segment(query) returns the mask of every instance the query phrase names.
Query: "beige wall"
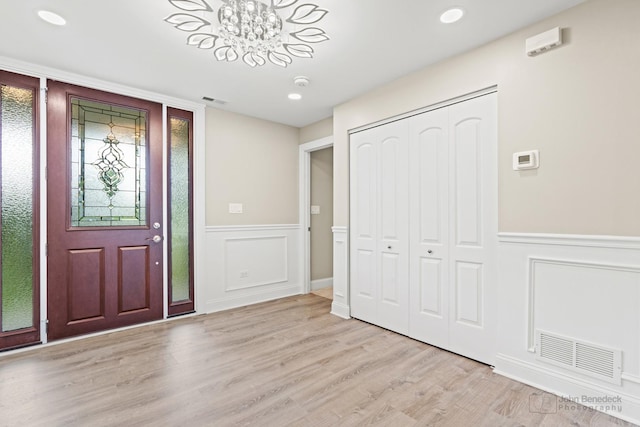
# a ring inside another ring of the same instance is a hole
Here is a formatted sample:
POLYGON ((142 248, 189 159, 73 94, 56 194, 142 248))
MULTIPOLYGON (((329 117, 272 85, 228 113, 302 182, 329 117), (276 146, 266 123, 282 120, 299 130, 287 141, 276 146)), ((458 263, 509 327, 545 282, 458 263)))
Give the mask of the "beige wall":
POLYGON ((333 119, 334 118, 330 117, 325 119, 309 125, 304 127, 300 129, 300 136, 299 140, 300 144, 309 142, 326 137, 333 135, 333 119))
POLYGON ((348 130, 415 109, 494 85, 498 85, 499 131, 499 229, 504 232, 567 233, 640 236, 640 106, 640 0, 592 0, 490 44, 407 76, 334 108, 335 225, 348 225, 348 130), (537 57, 528 57, 524 52, 524 39, 557 26, 563 27, 567 44, 537 57), (541 166, 537 171, 517 172, 511 170, 512 153, 530 149, 540 149, 541 166))
POLYGON ((206 109, 206 225, 298 224, 298 153, 299 129, 213 108, 206 109), (244 207, 244 214, 228 214, 228 203, 242 203, 244 207))
POLYGON ((320 206, 320 215, 311 215, 311 281, 333 277, 333 238, 331 229, 333 221, 333 147, 312 152, 310 156, 311 196, 311 205, 320 206))

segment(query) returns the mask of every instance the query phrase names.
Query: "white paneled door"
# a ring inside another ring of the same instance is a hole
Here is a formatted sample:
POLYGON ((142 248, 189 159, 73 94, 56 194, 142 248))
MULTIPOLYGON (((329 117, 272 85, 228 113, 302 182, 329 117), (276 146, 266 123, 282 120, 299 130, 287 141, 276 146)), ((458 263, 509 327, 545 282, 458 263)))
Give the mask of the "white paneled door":
POLYGON ((410 147, 411 156, 410 161, 411 176, 410 185, 410 220, 411 224, 410 243, 410 335, 415 338, 443 348, 449 347, 449 214, 449 108, 441 108, 409 119, 410 147))
POLYGON ((409 303, 408 274, 408 135, 405 123, 397 122, 353 135, 351 139, 351 157, 353 161, 351 169, 351 191, 354 196, 351 206, 352 223, 351 280, 351 312, 353 316, 403 334, 408 334, 409 303))
POLYGON ((496 94, 492 93, 351 135, 351 222, 352 238, 351 263, 351 306, 352 316, 492 365, 495 353, 495 315, 497 212, 497 165, 496 94))

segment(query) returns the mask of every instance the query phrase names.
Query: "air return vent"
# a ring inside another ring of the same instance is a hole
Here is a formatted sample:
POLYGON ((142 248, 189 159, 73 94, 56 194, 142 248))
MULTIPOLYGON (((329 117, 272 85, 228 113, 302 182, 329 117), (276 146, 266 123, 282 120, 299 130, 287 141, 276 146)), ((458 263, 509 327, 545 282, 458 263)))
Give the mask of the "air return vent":
POLYGON ((609 382, 620 385, 622 369, 622 351, 582 341, 544 331, 536 330, 536 347, 538 351, 538 359, 565 368, 609 382))

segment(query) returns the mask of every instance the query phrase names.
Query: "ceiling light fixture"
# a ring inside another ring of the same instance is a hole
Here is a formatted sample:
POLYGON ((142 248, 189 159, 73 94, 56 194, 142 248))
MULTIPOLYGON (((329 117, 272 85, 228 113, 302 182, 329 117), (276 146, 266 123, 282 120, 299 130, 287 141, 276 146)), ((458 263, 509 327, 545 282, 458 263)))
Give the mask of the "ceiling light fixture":
POLYGON ((48 23, 59 26, 63 26, 66 25, 66 21, 64 18, 57 14, 53 12, 45 10, 41 10, 37 12, 38 16, 43 20, 48 23))
POLYGON ((308 44, 321 42, 330 39, 322 28, 308 26, 321 20, 329 12, 315 5, 307 3, 297 6, 287 18, 283 19, 281 15, 286 9, 295 5, 299 0, 268 0, 264 2, 257 0, 222 0, 222 4, 216 12, 205 0, 167 0, 175 7, 187 13, 175 13, 164 19, 178 29, 191 33, 187 38, 187 44, 203 49, 214 49, 214 56, 220 61, 232 62, 241 57, 246 64, 252 67, 265 65, 267 59, 273 64, 284 67, 292 63, 292 57, 313 58, 314 49, 308 44), (295 26, 292 32, 287 31, 289 26, 295 26))
POLYGON ((298 93, 290 93, 288 96, 289 99, 292 100, 300 100, 302 99, 302 95, 298 93))
POLYGON ((453 23, 459 21, 463 17, 464 13, 464 9, 457 7, 448 10, 441 14, 440 19, 441 22, 447 24, 453 23))

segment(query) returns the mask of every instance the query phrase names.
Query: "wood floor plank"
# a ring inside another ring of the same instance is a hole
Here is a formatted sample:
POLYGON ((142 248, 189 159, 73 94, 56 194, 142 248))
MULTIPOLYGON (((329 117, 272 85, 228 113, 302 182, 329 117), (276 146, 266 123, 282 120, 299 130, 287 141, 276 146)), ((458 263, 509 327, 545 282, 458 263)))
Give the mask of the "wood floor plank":
POLYGON ((547 414, 531 411, 529 397, 541 391, 495 374, 485 365, 354 319, 344 320, 329 314, 331 301, 315 295, 302 295, 213 314, 180 319, 12 354, 0 355, 0 427, 29 426, 209 426, 301 426, 310 427, 375 425, 394 426, 626 426, 630 424, 598 412, 576 409, 547 414))

